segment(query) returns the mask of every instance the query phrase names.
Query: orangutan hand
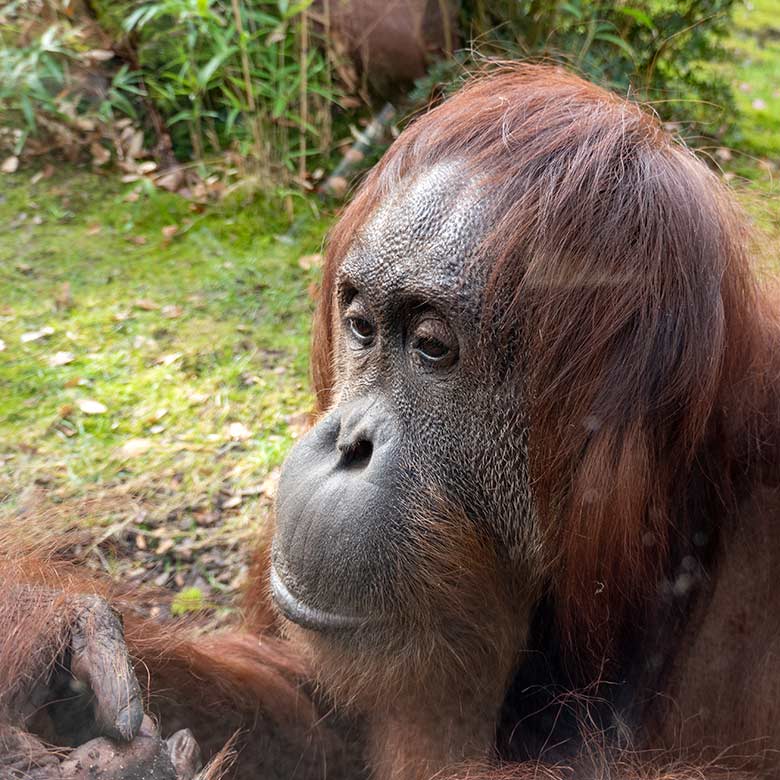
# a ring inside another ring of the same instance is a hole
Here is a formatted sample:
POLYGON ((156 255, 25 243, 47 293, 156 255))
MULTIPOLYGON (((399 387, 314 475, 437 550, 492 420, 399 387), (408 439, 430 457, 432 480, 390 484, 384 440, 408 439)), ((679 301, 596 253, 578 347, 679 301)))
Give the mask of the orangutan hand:
MULTIPOLYGON (((17 670, 20 682, 0 716, 0 776, 14 777, 79 780, 192 780, 200 768, 200 752, 190 731, 179 731, 167 741, 161 739, 151 720, 144 715, 141 691, 124 640, 121 616, 102 598, 90 595, 65 595, 44 589, 29 588, 17 594, 17 604, 29 605, 29 609, 46 609, 53 624, 49 633, 53 644, 49 649, 33 646, 29 668, 17 670), (63 761, 43 744, 75 748, 63 761)), ((14 669, 2 669, 0 673, 13 673, 14 669)), ((22 629, 24 618, 19 615, 22 629)))
MULTIPOLYGON (((202 765, 199 748, 190 730, 179 731, 166 741, 161 739, 150 718, 145 717, 138 733, 130 742, 123 743, 100 737, 88 742, 73 751, 67 759, 59 765, 60 780, 196 780, 196 775, 202 765)), ((41 780, 49 780, 45 774, 41 780)))

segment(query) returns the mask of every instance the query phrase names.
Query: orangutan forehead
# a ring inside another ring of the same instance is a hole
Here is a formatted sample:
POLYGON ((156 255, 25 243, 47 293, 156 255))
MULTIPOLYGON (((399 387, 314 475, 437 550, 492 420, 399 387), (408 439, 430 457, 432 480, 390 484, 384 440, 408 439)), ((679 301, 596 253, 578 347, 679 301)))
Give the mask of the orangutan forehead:
POLYGON ((341 268, 341 273, 352 280, 398 292, 415 285, 411 292, 436 297, 439 292, 451 291, 456 283, 467 283, 479 269, 471 261, 486 227, 486 210, 483 204, 483 193, 470 177, 464 165, 446 162, 401 181, 372 215, 357 236, 341 268))

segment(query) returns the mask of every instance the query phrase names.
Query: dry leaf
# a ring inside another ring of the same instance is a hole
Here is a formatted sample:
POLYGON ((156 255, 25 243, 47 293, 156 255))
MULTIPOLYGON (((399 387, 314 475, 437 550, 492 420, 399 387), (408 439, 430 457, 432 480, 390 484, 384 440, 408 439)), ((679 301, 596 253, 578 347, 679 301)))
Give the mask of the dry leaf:
POLYGON ((182 357, 182 353, 177 352, 164 355, 159 357, 155 360, 155 364, 159 365, 170 366, 182 357))
POLYGON ((161 231, 164 237, 169 240, 175 236, 179 229, 178 225, 173 224, 171 225, 167 225, 162 228, 161 231))
POLYGON ((137 130, 131 135, 129 139, 126 153, 129 158, 137 158, 144 155, 142 155, 144 135, 142 130, 137 130))
POLYGON ((64 351, 58 351, 49 358, 49 364, 51 367, 55 367, 67 365, 75 360, 75 356, 72 352, 64 351))
POLYGON ((272 31, 265 39, 266 46, 270 46, 273 44, 278 43, 284 40, 285 34, 285 28, 281 25, 280 25, 272 31))
POLYGON ((322 255, 318 253, 316 254, 312 254, 301 256, 298 261, 300 267, 305 270, 309 270, 315 268, 320 268, 322 264, 322 255))
POLYGON ((21 342, 26 343, 36 341, 50 336, 54 334, 54 329, 48 325, 38 330, 25 333, 21 335, 21 342))
POLYGON ((165 305, 162 309, 162 315, 169 319, 174 319, 178 318, 183 315, 183 310, 180 306, 176 305, 165 305))
POLYGON ((138 235, 134 236, 130 236, 127 240, 132 243, 141 246, 147 244, 147 238, 142 235, 138 235))
POLYGON ((312 415, 308 412, 301 412, 287 417, 286 421, 290 429, 291 434, 296 438, 306 432, 311 425, 312 421, 312 415))
POLYGON ((102 166, 109 162, 111 158, 110 152, 98 142, 93 142, 89 148, 90 153, 92 157, 93 164, 97 166, 102 166))
POLYGON ((153 172, 157 169, 157 163, 151 160, 147 160, 139 163, 137 167, 138 174, 146 175, 153 172))
POLYGON ((242 497, 239 493, 228 498, 222 502, 222 509, 230 509, 235 508, 241 505, 242 501, 242 497))
POLYGON ((92 120, 86 117, 77 117, 73 119, 74 125, 80 130, 90 133, 96 129, 96 123, 92 120))
POLYGON ((155 180, 156 185, 160 188, 173 192, 177 191, 184 180, 184 172, 179 168, 175 168, 164 173, 155 180))
POLYGON ((16 155, 11 155, 4 160, 0 166, 0 172, 6 174, 10 174, 14 173, 18 170, 19 164, 19 159, 16 155))
POLYGON ((145 311, 151 311, 156 310, 160 308, 158 304, 148 299, 137 299, 133 304, 135 308, 141 309, 145 311))
POLYGON ((117 456, 121 459, 127 459, 139 457, 149 451, 155 445, 151 440, 144 438, 134 438, 125 442, 117 451, 117 456))
POLYGON ((245 441, 251 437, 251 432, 243 423, 237 422, 232 422, 228 427, 228 432, 231 439, 238 441, 245 441))
POLYGON ((0 352, 5 350, 6 348, 6 343, 4 340, 0 339, 0 352))
POLYGON ((81 399, 76 402, 78 407, 83 413, 93 415, 102 414, 107 412, 107 407, 100 402, 92 399, 81 399))
POLYGON ((102 229, 102 225, 99 223, 93 223, 88 225, 86 231, 86 235, 91 236, 96 235, 100 233, 102 229))
POLYGON ((269 499, 274 499, 278 485, 280 474, 279 470, 275 470, 269 474, 269 475, 263 483, 262 482, 261 489, 262 493, 269 499))
POLYGON ((93 49, 84 53, 82 57, 95 62, 105 62, 114 58, 114 52, 106 49, 93 49))
POLYGON ((172 549, 173 549, 175 542, 170 538, 161 541, 158 545, 156 549, 156 554, 160 556, 164 555, 172 549))
POLYGON ((140 192, 137 190, 133 190, 127 194, 123 199, 127 202, 137 202, 140 197, 140 192))
POLYGON ((133 345, 135 349, 146 349, 144 348, 152 349, 157 347, 157 343, 155 339, 147 337, 141 334, 134 336, 133 345))

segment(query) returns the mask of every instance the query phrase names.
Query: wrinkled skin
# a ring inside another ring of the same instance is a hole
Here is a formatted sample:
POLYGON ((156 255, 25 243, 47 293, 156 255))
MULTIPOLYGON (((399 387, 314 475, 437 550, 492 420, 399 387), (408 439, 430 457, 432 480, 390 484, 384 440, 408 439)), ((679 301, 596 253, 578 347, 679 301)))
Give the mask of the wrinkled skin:
MULTIPOLYGON (((124 641, 121 618, 104 600, 96 596, 78 596, 66 601, 62 612, 64 645, 56 651, 53 668, 30 669, 31 685, 22 685, 6 708, 0 727, 0 773, 1 777, 49 780, 194 780, 202 764, 198 747, 191 733, 185 728, 164 741, 149 717, 144 715, 142 696, 124 641), (46 748, 46 744, 76 748, 54 754, 46 748)), ((41 605, 41 599, 62 602, 61 594, 45 589, 22 587, 18 599, 41 605)))
MULTIPOLYGON (((277 530, 273 545, 272 590, 281 613, 299 627, 290 630, 310 650, 326 687, 374 714, 393 707, 421 713, 418 731, 430 730, 430 752, 440 764, 486 755, 492 739, 491 728, 528 625, 528 604, 536 595, 544 561, 538 550, 527 468, 527 425, 518 396, 518 358, 499 360, 490 345, 492 323, 483 321, 481 309, 487 264, 475 255, 478 242, 491 221, 478 189, 462 165, 441 165, 400 184, 364 227, 336 274, 336 380, 334 402, 319 424, 295 446, 284 465, 277 500, 277 530), (409 647, 428 649, 410 655, 409 647), (482 571, 478 562, 493 562, 482 571)), ((372 746, 374 764, 402 762, 403 743, 372 746)), ((413 730, 409 717, 389 711, 386 716, 413 730)))
POLYGON ((283 469, 277 503, 277 532, 274 544, 274 575, 280 608, 292 619, 316 629, 376 620, 376 613, 391 610, 397 582, 387 579, 409 531, 410 519, 424 494, 443 495, 485 534, 495 534, 495 546, 521 559, 534 533, 527 475, 525 422, 515 409, 520 406, 509 384, 506 397, 498 391, 499 369, 479 341, 484 264, 473 262, 475 244, 486 225, 477 189, 464 182, 458 166, 440 166, 397 191, 368 224, 339 270, 337 284, 338 308, 337 387, 331 412, 292 450, 283 469), (511 525, 488 528, 486 519, 511 518, 511 525))

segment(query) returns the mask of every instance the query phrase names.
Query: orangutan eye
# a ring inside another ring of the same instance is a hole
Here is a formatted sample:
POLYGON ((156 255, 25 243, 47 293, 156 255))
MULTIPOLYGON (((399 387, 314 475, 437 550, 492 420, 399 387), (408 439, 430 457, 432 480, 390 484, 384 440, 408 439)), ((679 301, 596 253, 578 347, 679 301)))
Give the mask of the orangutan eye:
POLYGON ((448 355, 450 350, 444 343, 434 338, 423 338, 418 340, 415 348, 419 355, 425 359, 431 361, 440 361, 448 355))
POLYGON ((422 321, 416 326, 411 346, 415 354, 423 364, 432 368, 444 368, 449 367, 455 363, 458 357, 458 342, 453 332, 442 320, 434 319, 427 319, 422 321))
POLYGON ((365 318, 356 316, 347 317, 348 326, 353 337, 361 346, 368 347, 373 343, 375 332, 373 324, 365 318))

